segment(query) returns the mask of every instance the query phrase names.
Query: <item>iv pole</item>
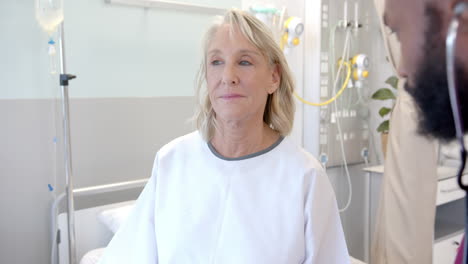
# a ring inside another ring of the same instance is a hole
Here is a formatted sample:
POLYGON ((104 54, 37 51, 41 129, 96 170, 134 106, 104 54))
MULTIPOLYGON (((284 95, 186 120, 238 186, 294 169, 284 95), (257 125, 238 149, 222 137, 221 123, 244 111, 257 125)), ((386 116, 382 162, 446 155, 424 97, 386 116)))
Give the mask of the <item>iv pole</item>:
POLYGON ((64 22, 60 23, 59 38, 59 47, 60 69, 60 80, 62 103, 62 113, 64 152, 65 171, 66 181, 67 209, 68 239, 68 248, 69 264, 76 264, 75 230, 74 203, 72 173, 70 128, 69 105, 68 81, 77 77, 70 74, 66 74, 66 67, 64 37, 64 22))

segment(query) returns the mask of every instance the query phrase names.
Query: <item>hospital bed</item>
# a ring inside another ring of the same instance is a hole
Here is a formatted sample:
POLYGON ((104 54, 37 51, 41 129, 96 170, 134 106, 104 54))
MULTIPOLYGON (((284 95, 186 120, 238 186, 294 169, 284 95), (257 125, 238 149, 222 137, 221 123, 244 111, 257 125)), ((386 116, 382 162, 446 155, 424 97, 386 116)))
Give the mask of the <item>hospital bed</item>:
MULTIPOLYGON (((141 179, 139 180, 129 181, 83 188, 73 190, 73 195, 75 198, 92 199, 94 205, 104 196, 104 205, 83 208, 78 210, 75 208, 73 213, 75 217, 75 246, 77 262, 86 264, 91 263, 97 263, 98 257, 95 250, 93 254, 86 254, 93 250, 106 247, 119 227, 126 218, 130 211, 138 195, 149 179, 141 179), (109 203, 109 197, 115 197, 109 203), (97 260, 91 261, 92 257, 97 260), (120 202, 115 202, 115 200, 120 200, 120 202), (124 202, 121 202, 123 197, 124 202)), ((52 264, 69 264, 68 247, 69 243, 68 236, 68 224, 66 212, 56 215, 65 199, 65 194, 61 194, 54 202, 52 209, 52 247, 51 254, 52 264)))
MULTIPOLYGON (((119 227, 125 220, 135 201, 129 201, 118 203, 84 209, 75 211, 75 215, 76 223, 75 227, 76 233, 76 254, 80 264, 88 264, 97 263, 105 248, 119 227)), ((58 242, 59 263, 62 264, 68 263, 68 242, 65 238, 67 233, 67 227, 66 212, 58 216, 59 235, 64 237, 58 242)))
MULTIPOLYGON (((108 204, 94 207, 75 210, 76 256, 80 264, 96 264, 101 257, 106 247, 119 227, 124 223, 136 200, 130 200, 128 201, 108 204)), ((68 256, 67 223, 67 217, 66 213, 58 214, 57 221, 57 238, 56 243, 58 251, 58 264, 69 264, 68 256)), ((87 196, 104 192, 105 193, 124 190, 137 187, 142 187, 147 180, 140 180, 136 181, 106 185, 74 190, 75 197, 83 196, 87 196)), ((365 263, 351 257, 351 264, 365 264, 365 263)))

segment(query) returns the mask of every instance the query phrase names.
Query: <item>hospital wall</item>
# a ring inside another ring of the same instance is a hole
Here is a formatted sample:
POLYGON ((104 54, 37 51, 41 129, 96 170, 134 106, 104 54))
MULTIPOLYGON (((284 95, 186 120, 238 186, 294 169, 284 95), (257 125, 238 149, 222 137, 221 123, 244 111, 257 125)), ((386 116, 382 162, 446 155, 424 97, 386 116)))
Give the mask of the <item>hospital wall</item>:
MULTIPOLYGON (((209 15, 165 10, 154 10, 106 4, 102 1, 87 0, 83 1, 65 1, 65 27, 67 71, 79 77, 70 82, 70 113, 73 177, 75 188, 149 177, 156 151, 163 145, 174 138, 192 131, 194 127, 188 122, 194 111, 194 80, 200 57, 200 40, 202 33, 212 19, 209 15)), ((34 1, 0 1, 0 30, 3 40, 0 47, 0 178, 4 187, 0 194, 0 263, 50 263, 50 209, 54 195, 62 194, 65 185, 60 90, 57 77, 48 75, 47 35, 41 31, 34 18, 34 1), (55 189, 52 193, 49 189, 48 183, 55 189)), ((93 199, 76 199, 76 208, 104 202, 105 198, 93 199)), ((199 1, 221 7, 239 6, 238 1, 199 1)), ((135 198, 138 192, 122 193, 118 199, 135 198)))

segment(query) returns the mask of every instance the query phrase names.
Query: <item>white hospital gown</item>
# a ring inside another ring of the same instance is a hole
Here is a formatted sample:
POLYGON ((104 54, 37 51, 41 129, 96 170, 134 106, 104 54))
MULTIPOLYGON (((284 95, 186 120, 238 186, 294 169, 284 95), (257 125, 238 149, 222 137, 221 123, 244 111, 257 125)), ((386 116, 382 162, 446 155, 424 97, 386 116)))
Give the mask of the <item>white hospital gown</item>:
POLYGON ((100 263, 105 264, 135 263, 142 264, 290 264, 349 264, 349 258, 335 198, 330 182, 317 161, 309 154, 297 146, 287 137, 272 149, 236 160, 225 160, 213 151, 196 131, 169 143, 157 153, 151 177, 128 219, 109 244, 100 263))

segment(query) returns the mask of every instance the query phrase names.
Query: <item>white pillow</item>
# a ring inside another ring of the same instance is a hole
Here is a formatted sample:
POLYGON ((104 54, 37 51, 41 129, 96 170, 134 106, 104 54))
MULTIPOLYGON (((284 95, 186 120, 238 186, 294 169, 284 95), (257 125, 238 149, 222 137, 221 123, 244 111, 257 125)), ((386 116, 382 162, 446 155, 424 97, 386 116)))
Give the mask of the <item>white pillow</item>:
POLYGON ((105 248, 97 248, 99 249, 95 249, 88 252, 84 255, 80 262, 80 264, 95 264, 99 262, 103 255, 105 250, 105 248))
POLYGON ((126 205, 102 211, 98 216, 98 220, 105 225, 115 234, 117 231, 125 222, 134 205, 134 201, 133 203, 126 205))

